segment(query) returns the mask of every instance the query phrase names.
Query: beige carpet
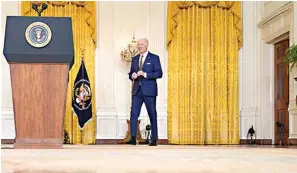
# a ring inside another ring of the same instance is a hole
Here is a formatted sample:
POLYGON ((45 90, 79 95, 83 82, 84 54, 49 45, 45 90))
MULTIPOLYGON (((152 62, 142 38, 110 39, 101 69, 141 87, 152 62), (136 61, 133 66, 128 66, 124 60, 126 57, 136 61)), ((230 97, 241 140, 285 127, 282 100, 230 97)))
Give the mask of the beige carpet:
POLYGON ((141 146, 115 145, 93 145, 89 146, 81 145, 65 145, 63 150, 27 150, 5 149, 7 146, 2 145, 1 155, 2 173, 297 173, 297 148, 266 148, 234 146, 159 146, 155 147, 141 146))

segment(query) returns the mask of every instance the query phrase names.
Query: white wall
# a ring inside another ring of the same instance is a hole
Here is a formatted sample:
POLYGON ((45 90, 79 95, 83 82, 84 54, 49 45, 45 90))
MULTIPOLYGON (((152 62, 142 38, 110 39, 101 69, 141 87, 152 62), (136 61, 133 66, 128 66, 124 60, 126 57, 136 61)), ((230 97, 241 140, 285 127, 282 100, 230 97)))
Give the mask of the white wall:
MULTIPOLYGON (((134 30, 136 38, 145 37, 149 38, 149 50, 159 55, 164 74, 162 79, 158 81, 159 95, 157 101, 159 139, 167 139, 167 113, 166 109, 167 105, 167 59, 165 43, 166 9, 166 2, 99 2, 98 5, 98 46, 96 60, 96 88, 97 120, 97 138, 102 139, 120 139, 125 137, 127 126, 126 121, 129 117, 131 90, 131 84, 127 75, 129 68, 121 61, 120 52, 127 44, 131 42, 133 35, 134 30)), ((142 130, 149 122, 146 110, 144 104, 140 117, 142 130)))
POLYGON ((240 114, 241 122, 240 126, 241 130, 241 139, 245 139, 249 128, 253 125, 256 132, 256 139, 273 139, 273 130, 272 126, 274 114, 273 109, 274 103, 273 95, 274 89, 272 84, 274 79, 273 76, 273 59, 268 59, 267 53, 270 51, 264 53, 265 50, 273 48, 263 42, 260 37, 260 31, 257 26, 263 15, 263 3, 248 1, 243 1, 242 9, 243 23, 243 44, 240 61, 241 61, 240 74, 240 84, 241 116, 240 114))

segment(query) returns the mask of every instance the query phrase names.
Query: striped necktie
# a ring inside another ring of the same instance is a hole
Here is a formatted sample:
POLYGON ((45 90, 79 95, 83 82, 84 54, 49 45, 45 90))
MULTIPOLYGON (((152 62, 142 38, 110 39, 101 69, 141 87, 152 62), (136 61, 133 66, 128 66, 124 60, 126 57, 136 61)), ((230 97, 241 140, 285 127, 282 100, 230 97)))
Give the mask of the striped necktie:
POLYGON ((139 65, 139 69, 142 70, 143 62, 142 64, 143 59, 143 55, 140 56, 139 65))

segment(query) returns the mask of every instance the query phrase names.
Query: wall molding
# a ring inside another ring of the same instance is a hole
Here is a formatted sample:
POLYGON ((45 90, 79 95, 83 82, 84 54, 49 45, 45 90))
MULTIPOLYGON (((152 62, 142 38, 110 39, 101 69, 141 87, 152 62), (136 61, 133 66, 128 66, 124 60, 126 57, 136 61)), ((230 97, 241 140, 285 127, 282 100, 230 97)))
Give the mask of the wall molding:
POLYGON ((293 15, 293 2, 290 2, 285 5, 281 7, 274 12, 269 16, 263 19, 259 22, 258 27, 261 31, 261 37, 266 43, 270 44, 274 44, 282 40, 289 38, 289 34, 288 34, 291 30, 292 21, 293 15))
POLYGON ((290 125, 289 132, 289 139, 293 141, 297 140, 297 122, 296 124, 297 120, 297 109, 296 100, 294 100, 289 103, 289 107, 288 110, 290 115, 289 116, 289 127, 290 125))
MULTIPOLYGON (((110 114, 110 112, 99 112, 101 113, 97 113, 97 134, 96 139, 121 139, 125 138, 125 135, 128 127, 127 122, 130 116, 129 113, 125 112, 117 112, 114 114, 110 114)), ((167 139, 167 112, 162 111, 158 111, 157 116, 158 114, 158 131, 159 139, 167 139)), ((140 131, 144 133, 145 129, 145 125, 150 124, 149 119, 149 117, 146 112, 142 111, 142 112, 139 118, 140 122, 140 131)))
POLYGON ((274 22, 284 15, 287 15, 287 13, 291 13, 293 8, 293 2, 289 2, 283 6, 272 13, 271 15, 264 18, 259 22, 258 27, 261 29, 265 28, 265 27, 273 22, 274 22))
MULTIPOLYGON (((272 139, 256 139, 256 140, 255 144, 258 145, 272 145, 272 139)), ((243 145, 247 145, 251 143, 250 139, 240 139, 240 144, 243 145)))
POLYGON ((264 4, 266 6, 273 1, 265 1, 264 4))
MULTIPOLYGON (((124 145, 126 144, 121 144, 121 143, 123 139, 96 139, 96 143, 97 145, 106 144, 115 144, 124 145)), ((168 139, 159 139, 158 142, 159 145, 168 145, 168 139)), ((139 144, 142 145, 148 145, 146 144, 139 144)))
MULTIPOLYGON (((96 139, 96 145, 127 145, 125 144, 121 144, 121 141, 124 139, 96 139)), ((272 145, 272 140, 270 139, 256 139, 256 145, 272 145)), ((1 139, 1 144, 14 144, 15 140, 13 139, 1 139)), ((158 142, 159 145, 176 145, 174 144, 170 144, 167 139, 159 139, 158 142)), ((248 139, 240 139, 240 144, 238 145, 248 145, 250 144, 250 140, 248 139)), ((288 139, 289 141, 289 145, 297 145, 297 140, 295 139, 288 139)), ((148 145, 146 144, 139 144, 142 145, 148 145)))
POLYGON ((14 139, 15 137, 15 126, 14 117, 13 108, 2 108, 1 111, 1 122, 2 126, 1 133, 1 138, 4 139, 14 139))
POLYGON ((277 33, 275 35, 277 36, 273 36, 265 38, 265 39, 267 42, 268 43, 273 45, 279 42, 290 38, 290 33, 289 35, 290 29, 291 26, 287 26, 285 27, 277 33), (282 33, 284 34, 281 34, 282 33))
POLYGON ((288 144, 291 145, 297 145, 297 138, 289 138, 288 140, 288 144))
MULTIPOLYGON (((126 121, 130 118, 129 114, 125 112, 107 111, 98 111, 97 114, 97 130, 96 139, 123 139, 125 136, 128 127, 126 121)), ((1 110, 1 118, 2 128, 1 139, 15 139, 15 134, 14 117, 12 108, 5 108, 1 110)), ((159 139, 167 139, 167 112, 158 112, 158 125, 159 139)), ((140 117, 141 123, 140 130, 144 130, 146 125, 149 124, 149 118, 147 113, 142 113, 140 117)), ((101 109, 96 109, 99 110, 101 109)))

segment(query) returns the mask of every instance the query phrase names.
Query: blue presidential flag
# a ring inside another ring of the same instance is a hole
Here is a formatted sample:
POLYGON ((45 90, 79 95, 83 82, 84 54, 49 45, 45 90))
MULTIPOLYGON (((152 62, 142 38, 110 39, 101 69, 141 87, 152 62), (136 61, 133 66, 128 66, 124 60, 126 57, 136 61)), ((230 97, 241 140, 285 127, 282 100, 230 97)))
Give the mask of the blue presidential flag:
POLYGON ((92 101, 91 103, 92 97, 92 92, 86 68, 85 69, 84 59, 82 59, 81 65, 76 77, 74 84, 72 96, 72 107, 74 112, 78 118, 78 119, 79 126, 82 130, 86 124, 92 119, 92 101))

